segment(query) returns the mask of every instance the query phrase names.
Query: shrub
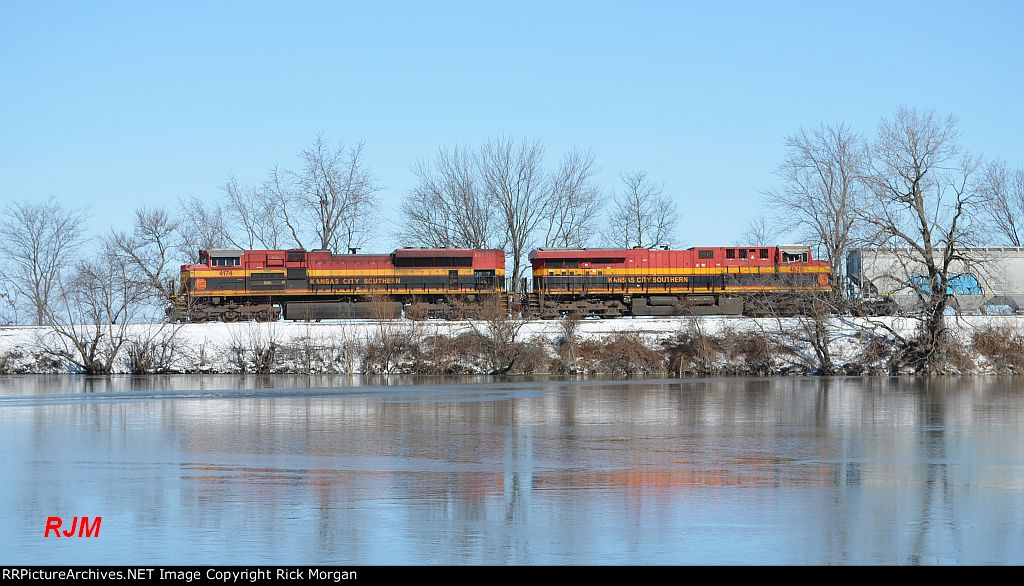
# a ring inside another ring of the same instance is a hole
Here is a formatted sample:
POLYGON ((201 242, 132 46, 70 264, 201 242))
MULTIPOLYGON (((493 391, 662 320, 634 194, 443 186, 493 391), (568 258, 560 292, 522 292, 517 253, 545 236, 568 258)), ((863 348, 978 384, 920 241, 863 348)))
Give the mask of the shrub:
POLYGON ((278 353, 281 347, 280 335, 274 323, 265 324, 253 322, 231 330, 229 349, 232 354, 235 365, 240 373, 268 374, 274 372, 277 361, 278 353))
POLYGON ((985 326, 974 331, 971 337, 971 345, 976 352, 988 360, 998 372, 1005 372, 1016 373, 1024 371, 1024 336, 1017 330, 1008 326, 985 326))
POLYGON ((670 371, 677 376, 703 375, 716 374, 720 369, 720 358, 723 350, 721 342, 718 338, 708 335, 700 328, 691 323, 690 327, 679 331, 671 338, 664 343, 668 358, 670 371))
POLYGON ((479 350, 476 335, 468 334, 453 337, 438 334, 426 336, 418 346, 414 355, 413 373, 418 374, 443 375, 456 375, 475 374, 479 371, 476 365, 479 350))
POLYGON ((666 360, 664 352, 647 344, 639 334, 634 332, 627 333, 617 333, 606 339, 599 342, 592 342, 588 352, 596 357, 596 368, 597 372, 608 374, 629 375, 641 375, 662 374, 666 373, 666 360))

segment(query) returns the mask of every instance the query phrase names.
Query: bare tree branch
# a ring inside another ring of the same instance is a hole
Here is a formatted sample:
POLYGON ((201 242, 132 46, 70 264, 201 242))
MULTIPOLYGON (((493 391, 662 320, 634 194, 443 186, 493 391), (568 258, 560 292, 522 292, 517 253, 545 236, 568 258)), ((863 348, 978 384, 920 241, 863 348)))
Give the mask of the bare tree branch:
POLYGON ((229 177, 222 189, 227 198, 225 205, 228 224, 235 229, 228 231, 228 236, 233 246, 243 249, 263 248, 268 249, 278 249, 284 246, 286 226, 283 220, 283 207, 282 202, 273 191, 267 189, 267 185, 242 187, 233 175, 229 177))
POLYGON ((195 197, 189 197, 179 200, 179 217, 178 246, 180 256, 190 262, 196 262, 199 250, 207 250, 228 247, 231 241, 227 235, 223 208, 216 202, 211 202, 195 197))
POLYGON ((594 163, 593 153, 573 149, 564 155, 558 168, 551 177, 549 196, 543 215, 545 218, 543 247, 583 247, 587 245, 596 229, 595 223, 602 205, 599 188, 593 180, 598 171, 594 163))
POLYGON ((802 129, 786 138, 787 156, 776 172, 784 182, 780 189, 767 192, 774 216, 780 219, 780 226, 783 231, 796 231, 805 242, 820 249, 833 270, 833 290, 837 298, 843 293, 845 258, 850 246, 855 217, 854 203, 863 189, 864 143, 861 137, 844 124, 823 125, 811 130, 802 129))
POLYGON ((293 195, 284 203, 295 207, 294 215, 300 218, 299 225, 311 227, 320 248, 335 250, 357 247, 365 242, 372 228, 371 219, 376 209, 376 195, 380 188, 372 174, 365 166, 363 159, 364 144, 361 142, 350 148, 340 144, 335 148, 330 147, 322 136, 318 136, 311 146, 305 149, 300 155, 304 165, 300 171, 290 173, 294 188, 288 191, 293 195))
POLYGON ((675 203, 664 191, 664 185, 659 185, 652 182, 645 171, 632 171, 620 174, 623 184, 623 189, 614 193, 607 231, 605 237, 609 244, 628 248, 633 247, 644 247, 648 248, 672 244, 676 237, 675 233, 679 214, 675 203))
POLYGON ((145 285, 148 297, 162 307, 176 288, 177 254, 175 239, 178 235, 179 221, 160 208, 148 209, 140 206, 135 212, 135 220, 132 231, 113 232, 111 236, 112 253, 116 256, 115 261, 125 265, 131 272, 131 279, 145 285))
POLYGON ((748 222, 740 236, 734 243, 737 246, 763 246, 769 244, 777 243, 780 233, 780 228, 764 216, 760 216, 748 222))
POLYGON ((993 161, 984 168, 980 181, 979 189, 986 199, 986 214, 994 233, 1007 245, 1019 247, 1024 243, 1024 169, 1009 169, 1004 161, 993 161))
POLYGON ((283 230, 287 232, 293 246, 304 250, 303 239, 300 235, 301 227, 298 222, 301 216, 292 210, 298 206, 293 203, 296 198, 291 174, 275 165, 271 170, 266 181, 264 182, 262 191, 265 197, 273 200, 274 207, 280 215, 279 220, 283 225, 283 230))
POLYGON ((98 254, 79 263, 68 281, 60 281, 60 301, 47 311, 47 321, 52 334, 44 339, 43 351, 69 362, 87 374, 109 374, 128 337, 128 327, 134 320, 146 294, 146 285, 133 279, 128 266, 119 262, 116 245, 111 241, 104 241, 98 254))
POLYGON ((404 223, 402 241, 408 244, 435 247, 488 248, 494 245, 495 211, 481 186, 481 181, 472 155, 467 149, 458 146, 450 148, 441 148, 433 159, 414 165, 413 172, 420 181, 401 206, 404 223))
POLYGON ((543 171, 542 162, 544 149, 540 142, 531 142, 524 140, 518 143, 509 138, 495 139, 481 147, 477 160, 483 192, 495 207, 498 222, 502 227, 502 243, 512 257, 513 267, 511 276, 513 280, 513 291, 522 292, 521 275, 526 253, 543 214, 544 206, 550 187, 549 181, 543 171))

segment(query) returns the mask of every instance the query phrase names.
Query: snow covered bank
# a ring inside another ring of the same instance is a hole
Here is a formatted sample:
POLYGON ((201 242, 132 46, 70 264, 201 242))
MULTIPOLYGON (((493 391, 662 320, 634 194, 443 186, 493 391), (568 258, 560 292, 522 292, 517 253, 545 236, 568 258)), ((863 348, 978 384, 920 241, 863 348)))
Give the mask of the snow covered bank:
MULTIPOLYGON (((113 373, 410 373, 438 374, 539 373, 643 374, 802 374, 820 371, 823 348, 838 373, 893 373, 890 362, 898 336, 911 337, 918 322, 907 318, 828 318, 816 332, 809 319, 697 318, 648 318, 575 321, 429 322, 356 320, 330 323, 221 323, 174 325, 132 325, 110 364, 113 373)), ((948 319, 949 329, 964 351, 958 360, 950 362, 949 373, 1016 372, 1018 366, 1013 356, 1024 341, 1024 316, 967 316, 948 319)), ((81 360, 69 359, 67 343, 46 327, 0 327, 0 373, 49 373, 82 372, 81 360)), ((108 341, 101 343, 95 352, 111 352, 108 341)))

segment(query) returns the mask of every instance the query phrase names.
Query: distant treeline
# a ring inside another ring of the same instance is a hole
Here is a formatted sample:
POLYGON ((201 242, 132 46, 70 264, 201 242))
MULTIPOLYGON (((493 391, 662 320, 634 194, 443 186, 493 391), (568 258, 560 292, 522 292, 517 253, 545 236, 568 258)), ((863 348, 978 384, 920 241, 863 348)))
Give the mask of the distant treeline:
MULTIPOLYGON (((193 261, 198 248, 325 248, 338 251, 367 246, 381 222, 380 182, 365 161, 365 143, 336 144, 321 136, 303 150, 292 168, 273 167, 260 179, 227 177, 216 198, 183 198, 173 207, 143 206, 136 210, 134 226, 91 237, 85 233, 86 209, 68 206, 57 199, 23 199, 5 207, 0 222, 0 247, 5 259, 0 284, 0 323, 32 323, 61 329, 84 352, 102 340, 84 339, 69 326, 83 323, 105 325, 107 344, 123 324, 160 320, 180 263, 193 261)), ((839 122, 800 129, 784 139, 788 154, 778 167, 776 187, 766 190, 765 214, 749 225, 737 244, 767 244, 784 237, 800 238, 834 266, 835 297, 843 296, 843 260, 852 246, 884 247, 920 269, 905 286, 920 296, 921 331, 913 350, 925 372, 942 362, 948 338, 945 323, 948 283, 957 276, 951 267, 971 266, 971 247, 994 244, 1020 246, 1024 231, 1024 172, 996 159, 985 161, 963 149, 955 117, 900 106, 869 137, 839 122)), ((532 247, 605 245, 619 247, 673 245, 679 221, 677 201, 687 194, 667 194, 663 185, 641 170, 623 170, 618 186, 599 185, 594 154, 580 148, 548 157, 540 141, 499 138, 478 146, 444 146, 412 167, 418 183, 401 201, 399 238, 406 245, 505 249, 511 265, 508 275, 517 277, 525 271, 525 255, 532 247)))

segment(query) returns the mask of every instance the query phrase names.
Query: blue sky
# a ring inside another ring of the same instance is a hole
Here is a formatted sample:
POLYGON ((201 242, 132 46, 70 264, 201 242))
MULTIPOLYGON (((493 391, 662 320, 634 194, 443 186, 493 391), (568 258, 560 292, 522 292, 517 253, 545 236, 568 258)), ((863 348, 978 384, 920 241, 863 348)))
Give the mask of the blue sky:
MULTIPOLYGON (((957 114, 967 148, 1024 166, 1020 24, 1024 16, 1021 2, 732 2, 690 4, 681 2, 474 2, 175 2, 159 7, 143 3, 4 2, 0 30, 0 203, 55 195, 68 204, 91 206, 94 230, 128 221, 136 205, 173 205, 180 196, 215 197, 229 172, 244 182, 261 180, 271 165, 294 165, 295 154, 321 132, 336 139, 365 140, 369 165, 385 186, 384 205, 392 209, 413 184, 410 164, 448 143, 476 144, 498 135, 526 136, 544 141, 551 161, 572 145, 594 150, 605 185, 614 186, 619 171, 644 168, 676 198, 682 211, 680 235, 688 245, 730 243, 761 209, 760 192, 776 183, 773 171, 783 155, 782 137, 803 125, 842 120, 867 134, 900 103, 957 114)), ((385 224, 379 250, 395 244, 385 224)))

